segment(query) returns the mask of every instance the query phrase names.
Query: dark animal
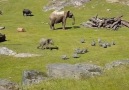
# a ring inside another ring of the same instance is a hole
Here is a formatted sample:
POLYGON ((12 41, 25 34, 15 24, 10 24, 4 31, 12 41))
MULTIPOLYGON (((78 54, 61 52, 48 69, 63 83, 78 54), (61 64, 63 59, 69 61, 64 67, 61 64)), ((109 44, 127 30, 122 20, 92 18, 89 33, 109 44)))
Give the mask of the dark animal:
POLYGON ((37 48, 45 49, 49 48, 49 45, 54 45, 54 43, 52 39, 41 38, 41 40, 39 42, 39 46, 37 48))
POLYGON ((75 22, 75 18, 73 14, 74 13, 72 13, 69 11, 59 11, 55 10, 57 11, 52 12, 49 18, 50 20, 50 27, 53 31, 55 29, 54 26, 54 24, 61 23, 62 23, 63 29, 65 29, 66 21, 67 18, 72 18, 74 22, 72 23, 74 26, 75 22))
POLYGON ((24 9, 23 12, 23 16, 27 15, 25 16, 31 16, 32 15, 32 11, 31 11, 28 9, 24 9))
POLYGON ((6 37, 5 34, 1 34, 0 32, 0 42, 6 41, 6 37))

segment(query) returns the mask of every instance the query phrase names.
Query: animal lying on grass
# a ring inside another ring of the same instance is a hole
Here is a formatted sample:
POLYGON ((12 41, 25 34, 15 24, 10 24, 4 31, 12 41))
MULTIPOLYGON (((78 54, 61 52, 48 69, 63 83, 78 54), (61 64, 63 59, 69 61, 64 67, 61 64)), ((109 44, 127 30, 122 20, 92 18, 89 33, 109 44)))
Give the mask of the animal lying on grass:
POLYGON ((52 39, 41 38, 39 42, 39 46, 36 48, 40 49, 39 48, 43 49, 47 49, 50 48, 50 45, 54 45, 54 43, 52 39))

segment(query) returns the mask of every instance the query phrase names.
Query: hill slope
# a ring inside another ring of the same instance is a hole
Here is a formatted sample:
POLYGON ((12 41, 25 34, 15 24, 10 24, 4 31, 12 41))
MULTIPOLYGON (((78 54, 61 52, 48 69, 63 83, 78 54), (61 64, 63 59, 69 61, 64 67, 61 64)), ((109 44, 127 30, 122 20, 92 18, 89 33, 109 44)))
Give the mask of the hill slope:
MULTIPOLYGON (((44 13, 43 8, 48 2, 48 0, 41 0, 37 1, 29 0, 3 0, 0 3, 0 8, 3 12, 3 15, 0 16, 0 26, 5 26, 6 30, 1 30, 0 33, 6 34, 8 41, 0 43, 0 47, 7 47, 19 53, 25 52, 26 53, 34 53, 43 55, 39 57, 27 58, 17 58, 9 56, 0 55, 0 78, 5 78, 10 79, 16 82, 20 83, 22 79, 22 72, 25 70, 37 70, 41 71, 46 72, 46 65, 52 63, 69 63, 71 64, 87 62, 85 63, 91 63, 103 66, 107 63, 116 60, 124 60, 129 58, 128 52, 129 48, 128 43, 129 45, 129 32, 128 28, 122 28, 117 31, 115 31, 104 29, 98 29, 84 28, 80 27, 81 28, 75 28, 71 24, 72 20, 68 19, 66 26, 70 29, 64 30, 58 29, 54 31, 50 30, 49 25, 44 23, 48 23, 49 21, 48 17, 51 11, 45 12, 44 13), (59 50, 43 50, 37 49, 39 39, 43 37, 50 38, 54 39, 55 46, 59 46, 59 50), (93 40, 97 41, 99 37, 106 42, 111 42, 113 39, 116 43, 116 45, 109 48, 101 48, 97 43, 97 46, 93 47, 90 45, 93 40), (71 57, 75 48, 86 48, 90 51, 87 54, 83 55, 79 58, 75 59, 71 57), (25 17, 22 15, 22 11, 25 7, 33 11, 34 16, 30 17, 25 17), (26 32, 20 33, 16 31, 17 27, 21 27, 25 28, 26 32), (61 59, 61 56, 65 54, 71 59, 65 61, 61 59), (83 45, 79 40, 83 38, 87 41, 83 45)), ((123 66, 106 72, 100 77, 93 78, 81 80, 71 80, 67 79, 63 80, 57 79, 47 81, 40 84, 29 87, 28 90, 41 90, 41 88, 48 90, 103 90, 103 88, 106 90, 120 90, 122 89, 127 90, 129 87, 129 81, 128 70, 129 66, 123 66)), ((72 7, 70 6, 63 9, 66 10, 70 10, 74 13, 76 20, 75 27, 79 27, 82 22, 86 21, 90 18, 98 14, 100 18, 101 17, 113 17, 121 15, 124 15, 123 19, 129 21, 129 17, 128 6, 123 5, 115 3, 113 4, 108 3, 104 0, 93 0, 82 7, 72 7), (108 8, 111 11, 107 11, 108 8)), ((60 28, 62 24, 58 24, 54 27, 60 28)))

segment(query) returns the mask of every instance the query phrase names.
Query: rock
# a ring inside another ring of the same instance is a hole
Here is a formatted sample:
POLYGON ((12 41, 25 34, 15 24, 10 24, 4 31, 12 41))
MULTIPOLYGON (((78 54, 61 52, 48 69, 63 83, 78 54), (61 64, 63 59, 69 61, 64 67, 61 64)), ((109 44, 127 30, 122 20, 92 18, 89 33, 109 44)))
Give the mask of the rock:
POLYGON ((101 75, 101 74, 103 71, 101 67, 96 65, 90 64, 77 64, 73 65, 69 64, 49 64, 47 67, 48 72, 47 72, 49 77, 56 78, 68 78, 79 79, 83 78, 92 77, 97 75, 101 75))
POLYGON ((119 0, 105 0, 110 3, 115 3, 119 2, 119 0))
POLYGON ((72 57, 75 58, 79 58, 79 55, 76 53, 74 53, 72 57))
POLYGON ((85 39, 81 39, 80 41, 81 43, 85 43, 85 39))
POLYGON ((49 4, 43 7, 44 11, 53 10, 60 10, 67 6, 75 6, 76 7, 84 5, 83 4, 88 2, 92 0, 52 0, 54 1, 50 1, 49 4))
POLYGON ((24 85, 28 85, 37 84, 41 82, 42 81, 47 79, 45 74, 42 72, 41 72, 34 70, 27 70, 23 72, 23 76, 22 83, 24 85))
POLYGON ((63 55, 60 57, 64 60, 70 59, 66 56, 68 55, 63 55))
POLYGON ((27 57, 31 57, 42 56, 38 54, 36 54, 24 53, 17 53, 19 54, 15 54, 14 57, 24 57, 22 58, 27 57))
POLYGON ((20 27, 18 27, 17 30, 19 32, 25 32, 25 29, 20 27))
POLYGON ((5 27, 0 26, 0 30, 6 29, 5 28, 5 27))
POLYGON ((19 90, 19 85, 15 83, 10 81, 11 80, 4 79, 0 79, 0 90, 19 90))
POLYGON ((94 40, 91 42, 91 46, 96 46, 96 42, 94 40))
POLYGON ((117 60, 119 61, 114 61, 105 65, 105 69, 108 70, 113 69, 111 68, 117 67, 122 65, 126 65, 129 64, 129 60, 117 60))
POLYGON ((8 56, 14 55, 17 53, 5 47, 0 47, 0 54, 5 55, 10 55, 8 56))

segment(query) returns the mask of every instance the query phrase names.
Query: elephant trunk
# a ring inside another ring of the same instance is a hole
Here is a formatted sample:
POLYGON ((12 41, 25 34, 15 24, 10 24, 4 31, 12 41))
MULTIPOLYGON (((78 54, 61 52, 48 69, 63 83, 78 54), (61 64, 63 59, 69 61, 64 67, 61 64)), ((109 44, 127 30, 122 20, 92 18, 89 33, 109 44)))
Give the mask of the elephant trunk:
POLYGON ((75 17, 74 16, 72 17, 73 21, 72 25, 76 24, 75 23, 75 17))

